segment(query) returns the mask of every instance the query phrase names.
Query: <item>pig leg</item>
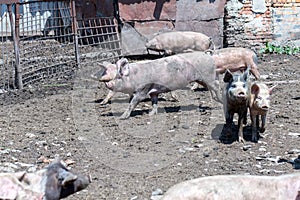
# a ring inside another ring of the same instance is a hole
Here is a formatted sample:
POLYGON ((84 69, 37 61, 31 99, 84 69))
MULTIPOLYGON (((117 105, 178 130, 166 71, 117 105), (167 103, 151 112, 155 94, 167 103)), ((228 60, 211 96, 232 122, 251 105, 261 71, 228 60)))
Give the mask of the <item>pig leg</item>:
POLYGON ((244 121, 245 113, 247 111, 241 111, 243 112, 239 113, 238 120, 238 130, 239 128, 238 133, 238 141, 243 143, 245 142, 243 136, 243 124, 242 122, 244 121))
POLYGON ((103 101, 100 102, 100 105, 104 105, 107 104, 110 99, 114 96, 116 92, 112 91, 113 90, 109 90, 109 92, 103 101))
POLYGON ((173 100, 178 102, 178 100, 179 102, 178 97, 174 91, 169 92, 171 93, 171 97, 173 100))
POLYGON ((191 90, 197 90, 195 89, 199 88, 199 84, 195 82, 191 88, 191 90))
POLYGON ((262 123, 260 131, 260 133, 263 133, 265 131, 266 119, 266 114, 261 116, 262 123))
POLYGON ((244 114, 243 123, 245 126, 247 123, 247 110, 248 110, 247 108, 244 114))
POLYGON ((250 115, 251 119, 252 133, 252 140, 253 142, 257 142, 258 138, 257 129, 258 131, 257 127, 258 129, 258 116, 254 115, 250 115))
POLYGON ((149 115, 151 116, 158 113, 158 104, 157 106, 158 100, 158 94, 154 93, 151 93, 150 95, 153 108, 152 111, 150 111, 149 115))
POLYGON ((225 133, 227 137, 230 136, 231 138, 232 134, 232 130, 233 120, 234 113, 231 112, 226 109, 226 107, 224 108, 226 121, 225 128, 226 133, 225 131, 225 133))
POLYGON ((201 81, 195 81, 198 83, 204 86, 205 87, 205 86, 206 85, 210 92, 213 99, 218 102, 222 104, 223 104, 223 101, 221 95, 219 91, 220 91, 220 87, 219 82, 218 80, 213 80, 215 81, 211 81, 213 82, 211 83, 206 82, 205 85, 204 85, 203 85, 201 81), (213 95, 214 94, 216 95, 213 95))
POLYGON ((139 94, 135 94, 131 100, 129 106, 125 112, 121 115, 120 119, 126 119, 130 117, 131 112, 135 109, 139 102, 143 100, 139 94))
POLYGON ((129 106, 125 112, 121 115, 120 119, 126 119, 130 117, 131 112, 135 109, 139 102, 140 102, 147 98, 147 96, 149 89, 146 88, 136 92, 130 102, 129 106))

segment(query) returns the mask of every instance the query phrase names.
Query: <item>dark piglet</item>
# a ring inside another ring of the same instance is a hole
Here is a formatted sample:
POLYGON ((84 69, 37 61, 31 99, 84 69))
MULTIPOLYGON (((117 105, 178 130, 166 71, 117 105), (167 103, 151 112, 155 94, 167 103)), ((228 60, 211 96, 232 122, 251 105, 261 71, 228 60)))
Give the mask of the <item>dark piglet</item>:
POLYGON ((0 199, 33 200, 58 200, 64 198, 81 190, 85 188, 89 185, 90 181, 90 177, 78 174, 68 170, 60 161, 57 160, 52 163, 46 167, 33 173, 20 172, 16 173, 4 173, 0 174, 0 199))
POLYGON ((248 87, 249 83, 248 80, 250 67, 245 72, 241 74, 237 73, 233 74, 228 70, 226 72, 224 78, 225 86, 224 93, 223 97, 224 101, 223 105, 226 122, 226 131, 227 135, 232 136, 232 132, 233 118, 235 113, 239 114, 238 115, 238 142, 244 142, 243 133, 243 126, 242 122, 246 123, 246 119, 248 102, 248 87))

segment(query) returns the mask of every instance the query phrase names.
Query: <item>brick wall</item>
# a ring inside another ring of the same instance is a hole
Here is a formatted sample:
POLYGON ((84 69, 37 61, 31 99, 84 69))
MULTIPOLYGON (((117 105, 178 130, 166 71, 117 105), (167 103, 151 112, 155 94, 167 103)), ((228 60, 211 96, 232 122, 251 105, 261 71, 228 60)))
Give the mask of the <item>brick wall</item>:
POLYGON ((224 39, 225 46, 242 46, 260 48, 268 41, 273 41, 278 44, 282 44, 289 40, 293 40, 296 44, 300 38, 300 0, 245 0, 241 1, 235 0, 231 0, 226 3, 225 7, 224 30, 225 41, 224 39))

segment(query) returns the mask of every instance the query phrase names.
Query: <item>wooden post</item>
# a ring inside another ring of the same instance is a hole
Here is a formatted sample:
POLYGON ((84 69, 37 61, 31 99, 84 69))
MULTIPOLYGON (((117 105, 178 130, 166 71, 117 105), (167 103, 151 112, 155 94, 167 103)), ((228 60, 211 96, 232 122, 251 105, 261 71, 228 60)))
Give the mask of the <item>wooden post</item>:
POLYGON ((20 4, 16 3, 15 10, 15 24, 14 22, 12 8, 12 4, 7 4, 10 21, 12 37, 13 37, 14 48, 15 56, 15 84, 18 89, 23 89, 22 74, 22 70, 20 64, 20 57, 19 38, 19 17, 20 19, 19 10, 19 5, 20 4))

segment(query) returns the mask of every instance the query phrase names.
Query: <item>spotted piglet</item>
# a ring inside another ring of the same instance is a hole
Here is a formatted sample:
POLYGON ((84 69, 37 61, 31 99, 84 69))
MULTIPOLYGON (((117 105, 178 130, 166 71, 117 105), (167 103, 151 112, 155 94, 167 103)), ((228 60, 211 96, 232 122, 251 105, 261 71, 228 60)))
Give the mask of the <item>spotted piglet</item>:
POLYGON ((256 142, 258 139, 258 131, 262 133, 265 131, 266 120, 266 116, 268 111, 270 107, 270 96, 275 86, 268 88, 268 86, 262 83, 258 83, 254 82, 256 83, 252 83, 250 90, 249 106, 250 114, 252 125, 252 141, 256 142), (259 116, 261 116, 261 127, 259 130, 259 116))

